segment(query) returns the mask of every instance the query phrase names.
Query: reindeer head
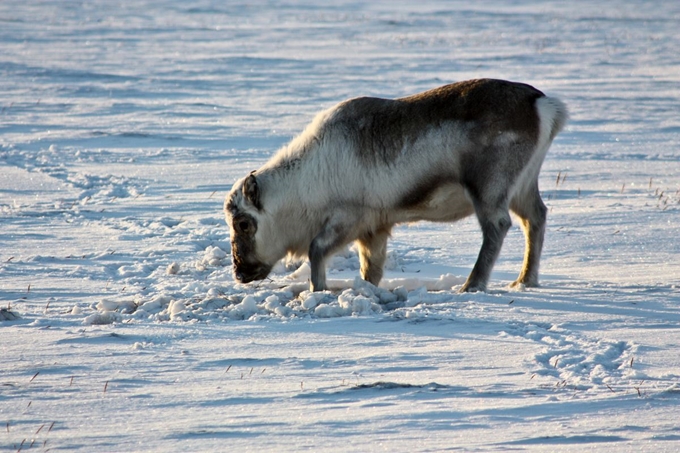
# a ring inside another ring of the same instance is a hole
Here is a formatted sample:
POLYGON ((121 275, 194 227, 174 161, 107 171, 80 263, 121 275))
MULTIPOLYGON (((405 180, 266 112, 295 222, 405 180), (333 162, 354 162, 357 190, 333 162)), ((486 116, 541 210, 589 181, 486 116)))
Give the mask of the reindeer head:
POLYGON ((267 216, 261 203, 261 192, 254 172, 245 178, 236 182, 226 199, 224 208, 227 222, 231 230, 231 240, 234 276, 239 282, 245 283, 266 278, 273 266, 281 258, 266 252, 270 249, 265 243, 260 226, 263 222, 267 224, 267 216))

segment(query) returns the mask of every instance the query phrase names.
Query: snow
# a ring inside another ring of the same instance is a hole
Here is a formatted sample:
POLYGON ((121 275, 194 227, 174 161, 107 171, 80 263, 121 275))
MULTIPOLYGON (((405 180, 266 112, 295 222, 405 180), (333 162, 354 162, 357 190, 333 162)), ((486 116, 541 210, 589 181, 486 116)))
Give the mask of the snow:
POLYGON ((441 451, 675 451, 680 440, 680 288, 680 172, 680 33, 680 3, 673 1, 566 2, 358 2, 262 1, 239 4, 218 1, 60 2, 6 0, 0 3, 0 395, 0 450, 45 451, 441 451), (472 77, 495 77, 527 82, 566 101, 572 118, 548 152, 539 183, 550 213, 539 289, 508 289, 520 269, 524 242, 517 225, 509 233, 487 293, 457 294, 475 259, 482 239, 474 218, 453 225, 424 223, 399 226, 390 242, 386 276, 379 289, 358 279, 359 261, 352 247, 328 261, 331 292, 309 293, 306 263, 279 263, 268 280, 244 285, 234 282, 222 202, 234 181, 263 164, 274 151, 298 134, 317 112, 347 98, 362 95, 397 97, 472 77))

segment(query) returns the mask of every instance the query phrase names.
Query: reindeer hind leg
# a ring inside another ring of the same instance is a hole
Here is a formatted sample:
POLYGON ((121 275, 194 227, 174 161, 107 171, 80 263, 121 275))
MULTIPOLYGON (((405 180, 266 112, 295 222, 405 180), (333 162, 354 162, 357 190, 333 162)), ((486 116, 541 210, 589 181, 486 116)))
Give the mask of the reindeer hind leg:
POLYGON ((475 203, 475 209, 482 230, 483 238, 483 242, 476 262, 467 280, 460 290, 460 292, 468 292, 485 291, 493 267, 500 253, 504 239, 511 225, 511 220, 506 202, 500 202, 489 204, 480 201, 475 203))
POLYGON ((522 285, 529 287, 538 287, 539 267, 544 238, 547 213, 547 209, 540 196, 537 183, 535 183, 526 193, 516 195, 511 202, 511 210, 520 218, 525 237, 525 251, 523 263, 521 271, 517 279, 512 285, 512 287, 522 285))

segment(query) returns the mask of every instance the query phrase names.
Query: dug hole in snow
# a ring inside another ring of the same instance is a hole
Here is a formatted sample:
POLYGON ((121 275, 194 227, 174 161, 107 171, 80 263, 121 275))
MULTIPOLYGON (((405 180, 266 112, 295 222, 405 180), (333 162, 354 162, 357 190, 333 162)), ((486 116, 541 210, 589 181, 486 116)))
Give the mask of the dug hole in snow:
MULTIPOLYGON (((265 316, 276 318, 305 317, 329 318, 347 316, 365 316, 440 300, 442 296, 436 292, 446 291, 464 282, 464 278, 446 274, 437 279, 399 278, 384 278, 379 288, 357 277, 352 280, 329 279, 328 284, 334 290, 314 293, 308 290, 310 271, 309 263, 305 261, 289 274, 290 265, 282 261, 275 268, 271 279, 247 285, 236 284, 232 286, 209 284, 188 283, 182 288, 181 295, 153 295, 148 301, 144 298, 118 300, 104 299, 96 305, 96 309, 103 314, 115 312, 116 316, 110 315, 86 318, 85 324, 128 321, 136 320, 176 321, 239 320, 265 316)), ((194 267, 200 271, 217 268, 221 275, 231 275, 230 255, 217 246, 208 246, 194 267)), ((341 254, 330 259, 329 272, 348 270, 354 271, 359 260, 354 250, 347 250, 341 254)), ((167 267, 167 276, 179 276, 181 264, 174 262, 167 267)), ((187 274, 186 278, 191 279, 193 275, 187 274)))

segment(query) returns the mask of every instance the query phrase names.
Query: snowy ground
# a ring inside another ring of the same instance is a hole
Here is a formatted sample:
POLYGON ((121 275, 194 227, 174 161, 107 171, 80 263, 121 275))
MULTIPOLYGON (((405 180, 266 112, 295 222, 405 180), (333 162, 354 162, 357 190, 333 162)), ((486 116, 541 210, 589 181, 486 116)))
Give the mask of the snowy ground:
POLYGON ((0 320, 0 451, 508 451, 676 451, 680 442, 680 115, 680 5, 677 1, 549 2, 349 2, 266 1, 245 3, 166 0, 145 2, 3 0, 0 4, 0 320), (473 265, 482 237, 473 218, 454 225, 416 224, 398 228, 391 243, 387 275, 380 290, 355 280, 359 260, 351 248, 331 262, 329 273, 335 291, 312 295, 305 291, 306 267, 294 272, 281 265, 269 281, 244 285, 233 282, 222 199, 235 180, 260 165, 323 108, 355 95, 397 97, 472 77, 498 77, 527 82, 566 101, 573 119, 549 152, 540 181, 550 211, 540 288, 521 292, 506 289, 519 270, 524 240, 516 227, 509 233, 488 294, 459 295, 455 292, 473 265))

